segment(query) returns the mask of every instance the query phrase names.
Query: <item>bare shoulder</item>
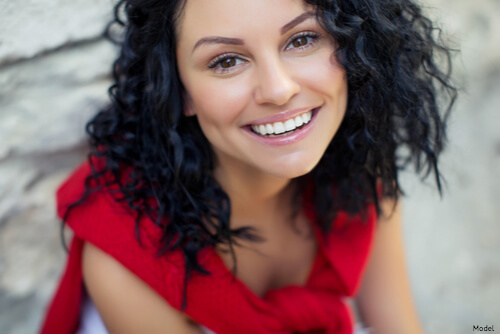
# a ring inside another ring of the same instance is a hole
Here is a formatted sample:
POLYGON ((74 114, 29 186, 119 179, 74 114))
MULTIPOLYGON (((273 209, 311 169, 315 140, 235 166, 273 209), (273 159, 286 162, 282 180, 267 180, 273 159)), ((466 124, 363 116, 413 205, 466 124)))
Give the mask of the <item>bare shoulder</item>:
POLYGON ((401 224, 401 220, 402 201, 401 197, 398 199, 388 197, 384 197, 380 202, 381 214, 379 217, 379 222, 388 221, 392 220, 394 224, 401 224))
POLYGON ((402 202, 391 198, 385 198, 380 204, 382 211, 378 221, 372 253, 357 297, 357 303, 361 316, 365 323, 377 332, 390 334, 395 333, 406 333, 419 334, 423 333, 413 301, 409 279, 406 268, 405 249, 402 234, 402 202))
POLYGON ((107 328, 110 333, 163 333, 167 332, 193 334, 199 334, 203 333, 197 324, 191 321, 188 317, 171 306, 149 286, 112 257, 90 243, 86 243, 83 252, 83 276, 87 289, 107 328))

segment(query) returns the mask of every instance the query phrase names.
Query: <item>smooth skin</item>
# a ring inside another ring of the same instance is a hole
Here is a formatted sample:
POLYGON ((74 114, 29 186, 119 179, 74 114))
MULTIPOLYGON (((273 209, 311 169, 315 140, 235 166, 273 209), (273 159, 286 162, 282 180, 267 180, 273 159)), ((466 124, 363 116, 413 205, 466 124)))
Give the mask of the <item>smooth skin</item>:
MULTIPOLYGON (((291 179, 309 173, 320 159, 337 130, 344 116, 347 102, 347 83, 344 71, 333 56, 335 42, 308 13, 313 10, 301 0, 242 0, 238 1, 216 0, 187 0, 179 23, 177 53, 180 77, 186 89, 186 115, 197 117, 203 132, 212 145, 216 158, 214 177, 228 194, 232 204, 231 227, 252 226, 265 232, 264 237, 277 241, 285 228, 291 210, 289 198, 294 189, 291 179), (245 131, 245 125, 270 116, 303 108, 310 109, 320 107, 316 121, 307 136, 298 142, 278 147, 260 143, 245 131), (210 43, 200 43, 205 38, 210 38, 210 43)), ((174 309, 148 286, 111 257, 92 245, 86 243, 83 254, 83 272, 85 284, 108 330, 112 333, 201 333, 201 329, 184 314, 174 309)), ((411 298, 404 261, 399 206, 395 214, 379 225, 375 246, 358 300, 366 325, 383 334, 422 334, 411 298)), ((385 211, 393 206, 388 202, 383 205, 385 211)), ((280 255, 270 252, 271 257, 280 255)))
POLYGON ((172 307, 150 287, 112 257, 90 243, 85 243, 83 251, 83 277, 87 290, 99 313, 109 333, 114 334, 135 334, 139 333, 162 334, 168 333, 189 334, 203 334, 201 328, 184 314, 172 307))
POLYGON ((341 123, 347 106, 348 87, 345 72, 333 55, 335 48, 335 40, 323 30, 315 18, 313 9, 304 5, 302 0, 252 0, 238 1, 216 0, 187 0, 179 24, 177 54, 179 74, 186 91, 186 113, 196 117, 205 136, 211 143, 217 162, 215 176, 231 197, 231 191, 239 196, 232 196, 245 204, 254 199, 275 196, 295 177, 308 173, 318 163, 341 123), (270 117, 298 110, 308 111, 319 107, 313 130, 304 138, 296 143, 280 146, 262 144, 246 131, 244 127, 270 117), (214 38, 230 38, 232 42, 213 42, 214 38), (200 43, 208 38, 212 39, 210 43, 200 43))

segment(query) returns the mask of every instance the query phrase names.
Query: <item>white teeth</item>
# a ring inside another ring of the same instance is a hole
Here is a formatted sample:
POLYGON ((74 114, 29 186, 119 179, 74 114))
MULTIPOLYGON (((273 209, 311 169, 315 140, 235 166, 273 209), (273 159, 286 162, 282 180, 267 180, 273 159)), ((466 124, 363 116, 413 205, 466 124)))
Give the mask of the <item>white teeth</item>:
POLYGON ((312 117, 312 111, 308 111, 301 115, 296 116, 295 118, 289 119, 284 122, 276 122, 272 124, 271 123, 255 125, 251 125, 252 130, 257 133, 261 135, 270 135, 275 134, 277 135, 286 132, 294 130, 299 127, 305 124, 309 123, 312 117))
POLYGON ((304 123, 308 123, 310 119, 308 117, 307 113, 306 113, 302 115, 302 118, 304 123))
POLYGON ((271 124, 267 124, 265 125, 267 133, 268 134, 273 134, 274 132, 273 126, 271 124))
POLYGON ((259 132, 264 135, 267 133, 266 126, 261 124, 260 126, 259 124, 259 132))
POLYGON ((311 119, 312 117, 312 112, 308 112, 307 115, 308 119, 308 123, 311 119))
POLYGON ((290 119, 288 120, 284 123, 285 131, 291 131, 295 129, 296 128, 294 119, 290 119))
POLYGON ((299 127, 304 124, 303 120, 301 116, 297 116, 296 118, 295 116, 295 126, 298 127, 299 127))
POLYGON ((274 134, 280 134, 285 132, 285 128, 282 122, 277 122, 273 124, 274 132, 274 134))

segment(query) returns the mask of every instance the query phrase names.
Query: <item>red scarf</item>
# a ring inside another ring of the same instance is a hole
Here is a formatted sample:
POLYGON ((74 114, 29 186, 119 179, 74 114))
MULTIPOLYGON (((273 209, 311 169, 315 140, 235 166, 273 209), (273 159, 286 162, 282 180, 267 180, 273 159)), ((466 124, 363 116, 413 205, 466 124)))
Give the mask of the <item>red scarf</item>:
MULTIPOLYGON (((368 206, 368 220, 364 225, 359 216, 354 217, 345 228, 340 229, 348 220, 348 215, 341 211, 335 221, 333 231, 325 237, 317 226, 312 204, 306 198, 304 208, 314 228, 319 245, 317 255, 305 286, 290 286, 268 291, 263 298, 258 297, 239 278, 233 281, 231 273, 213 248, 201 250, 199 260, 213 274, 206 276, 194 272, 188 283, 186 314, 195 321, 205 326, 218 334, 287 334, 296 333, 353 334, 353 321, 350 307, 342 300, 355 294, 370 252, 376 223, 376 213, 373 205, 368 206)), ((142 247, 137 241, 135 231, 135 220, 130 210, 122 204, 116 203, 107 191, 102 190, 92 194, 87 201, 71 210, 66 222, 74 232, 66 268, 48 311, 40 333, 47 334, 64 334, 75 333, 79 326, 80 307, 84 290, 81 267, 82 249, 84 242, 90 242, 112 256, 151 287, 173 307, 180 310, 181 306, 184 277, 184 260, 181 252, 171 252, 161 258, 155 258, 160 230, 146 218, 141 223, 142 247)), ((69 204, 80 198, 83 192, 85 177, 92 171, 86 162, 71 175, 57 192, 58 214, 63 217, 69 204)))

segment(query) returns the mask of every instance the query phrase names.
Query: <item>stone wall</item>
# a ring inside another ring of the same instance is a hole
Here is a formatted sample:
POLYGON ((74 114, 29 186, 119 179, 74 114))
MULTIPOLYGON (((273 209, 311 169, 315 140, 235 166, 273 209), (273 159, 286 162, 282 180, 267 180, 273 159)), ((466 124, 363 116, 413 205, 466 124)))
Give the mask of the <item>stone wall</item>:
MULTIPOLYGON (((106 102, 110 67, 116 51, 99 36, 110 17, 113 0, 38 1, 34 0, 0 0, 0 333, 30 333, 35 332, 64 263, 65 255, 60 242, 60 224, 54 213, 54 190, 71 170, 86 157, 84 124, 94 112, 106 102)), ((473 325, 500 325, 499 315, 500 299, 500 227, 498 223, 500 215, 500 112, 500 4, 498 0, 457 1, 427 0, 428 11, 442 22, 452 43, 463 52, 456 58, 458 82, 465 88, 450 122, 450 144, 443 160, 442 172, 448 181, 442 201, 429 184, 422 184, 410 173, 403 174, 403 184, 409 196, 404 202, 405 232, 409 269, 419 312, 428 333, 471 333, 473 325)))
POLYGON ((60 223, 55 216, 54 190, 71 170, 84 159, 86 155, 84 125, 93 113, 105 103, 110 82, 110 65, 115 56, 115 50, 101 38, 101 32, 111 16, 112 1, 95 0, 49 1, 21 0, 12 1, 0 0, 0 333, 35 333, 47 302, 51 295, 61 271, 65 258, 59 235, 60 223))

